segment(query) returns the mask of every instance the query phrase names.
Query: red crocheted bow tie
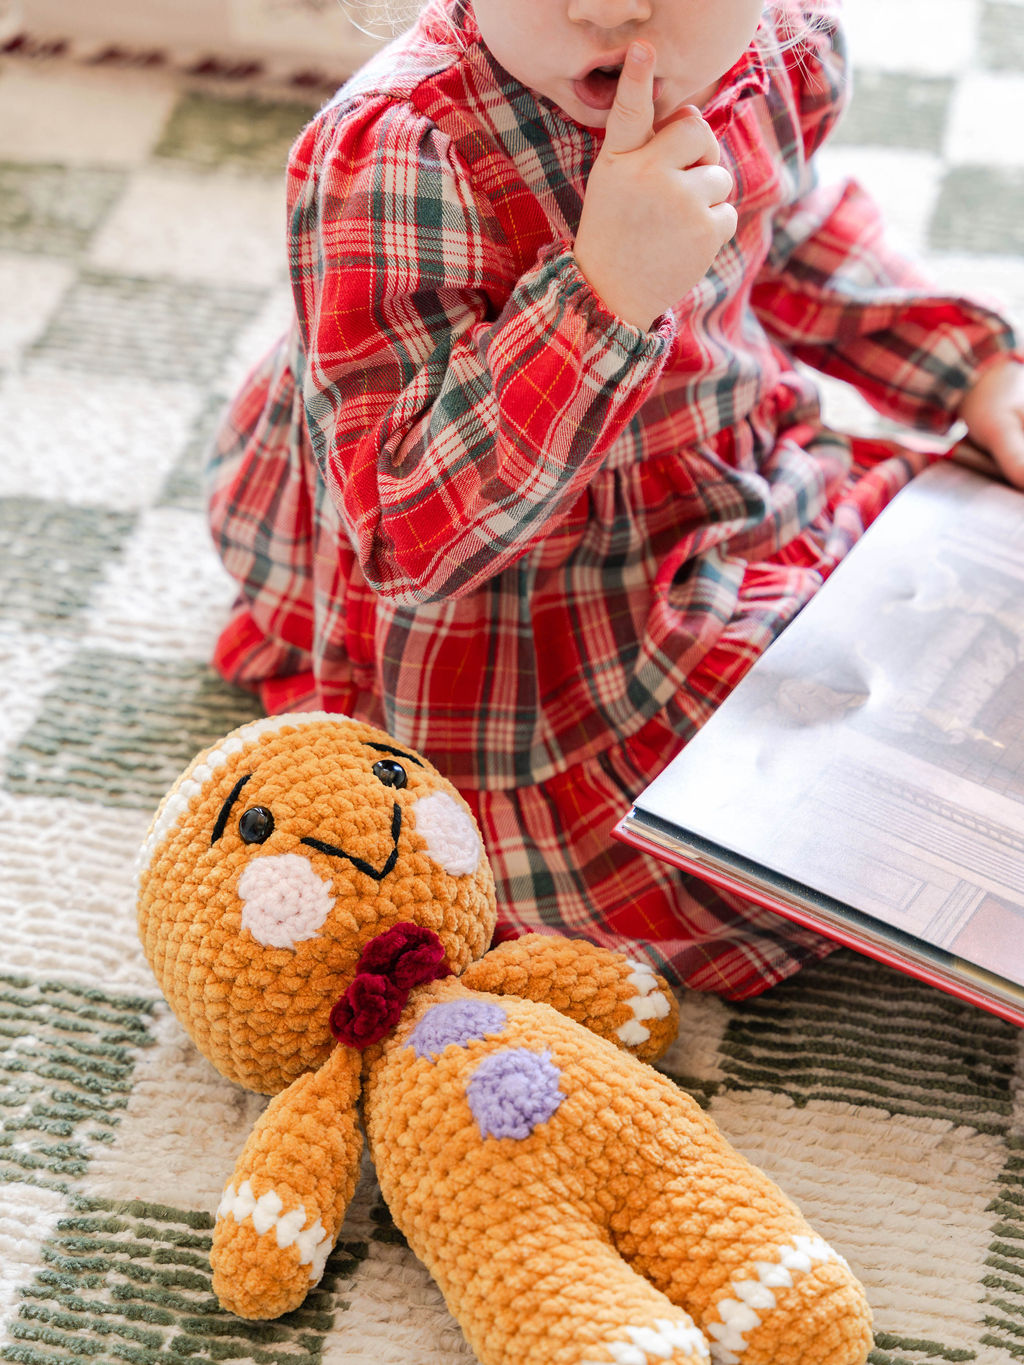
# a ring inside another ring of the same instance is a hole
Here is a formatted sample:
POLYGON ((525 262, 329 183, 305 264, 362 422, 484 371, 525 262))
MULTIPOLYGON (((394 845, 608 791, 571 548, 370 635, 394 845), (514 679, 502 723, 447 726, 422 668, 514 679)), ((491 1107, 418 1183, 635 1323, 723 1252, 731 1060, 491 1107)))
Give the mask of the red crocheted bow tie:
POLYGON ((362 1050, 381 1039, 396 1025, 413 987, 453 974, 446 961, 444 945, 433 930, 404 921, 366 943, 359 959, 355 978, 333 1007, 330 1017, 330 1028, 334 1037, 347 1046, 362 1050))

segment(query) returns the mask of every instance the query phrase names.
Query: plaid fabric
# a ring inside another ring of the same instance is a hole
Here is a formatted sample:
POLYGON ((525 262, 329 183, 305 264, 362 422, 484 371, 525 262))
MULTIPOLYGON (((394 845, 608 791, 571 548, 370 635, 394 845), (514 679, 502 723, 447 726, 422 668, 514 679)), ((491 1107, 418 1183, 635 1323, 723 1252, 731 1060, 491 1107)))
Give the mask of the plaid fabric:
POLYGON ((216 662, 228 680, 259 690, 268 709, 318 705, 366 717, 430 756, 474 802, 496 869, 503 912, 515 924, 581 932, 608 944, 635 943, 679 981, 738 998, 764 988, 829 945, 610 842, 609 831, 636 792, 695 730, 811 595, 882 506, 929 457, 890 442, 857 443, 823 427, 816 393, 797 360, 854 383, 884 415, 934 433, 947 431, 962 393, 981 367, 1015 344, 1007 323, 981 303, 935 296, 913 267, 885 245, 874 205, 854 183, 819 187, 812 158, 842 109, 845 85, 842 39, 835 27, 791 52, 765 27, 705 110, 736 180, 740 227, 705 279, 647 334, 607 314, 576 268, 570 248, 587 178, 602 141, 497 67, 464 9, 440 5, 348 83, 296 141, 288 168, 289 256, 296 325, 243 387, 223 426, 210 467, 211 518, 218 550, 242 589, 236 614, 222 636, 216 662))

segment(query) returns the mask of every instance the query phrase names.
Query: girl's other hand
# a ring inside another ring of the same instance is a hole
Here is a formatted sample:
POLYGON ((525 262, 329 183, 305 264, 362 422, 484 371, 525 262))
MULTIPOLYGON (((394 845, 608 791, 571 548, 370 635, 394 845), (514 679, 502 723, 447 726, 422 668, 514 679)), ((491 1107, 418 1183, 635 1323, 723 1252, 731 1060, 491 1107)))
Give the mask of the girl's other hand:
POLYGON ((737 213, 727 200, 734 187, 731 174, 719 164, 719 145, 695 106, 685 106, 656 128, 653 92, 656 54, 647 42, 633 42, 628 51, 606 127, 604 144, 588 180, 574 251, 579 268, 609 311, 645 330, 703 278, 717 254, 736 231, 737 213))
POLYGON ((1024 490, 1024 364, 1008 358, 986 368, 968 392, 960 407, 959 417, 966 423, 970 440, 992 455, 1007 481, 1024 490))

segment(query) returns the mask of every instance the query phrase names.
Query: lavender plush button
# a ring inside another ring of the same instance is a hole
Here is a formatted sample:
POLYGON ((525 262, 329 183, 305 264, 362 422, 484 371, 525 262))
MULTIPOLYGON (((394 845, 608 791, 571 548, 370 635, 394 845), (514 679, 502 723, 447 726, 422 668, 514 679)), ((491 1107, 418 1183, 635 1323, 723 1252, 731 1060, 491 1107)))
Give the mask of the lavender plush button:
POLYGON ((428 1057, 434 1060, 450 1043, 465 1047, 471 1042, 502 1031, 507 1023, 507 1013, 498 1006, 483 1001, 458 1000, 435 1005, 425 1013, 412 1032, 407 1045, 413 1048, 418 1058, 428 1057))
POLYGON ((475 1070, 467 1085, 467 1099, 482 1136, 487 1137, 525 1139, 539 1125, 552 1117, 566 1096, 559 1088, 560 1070, 550 1061, 550 1053, 539 1053, 526 1049, 506 1049, 486 1057, 475 1070))

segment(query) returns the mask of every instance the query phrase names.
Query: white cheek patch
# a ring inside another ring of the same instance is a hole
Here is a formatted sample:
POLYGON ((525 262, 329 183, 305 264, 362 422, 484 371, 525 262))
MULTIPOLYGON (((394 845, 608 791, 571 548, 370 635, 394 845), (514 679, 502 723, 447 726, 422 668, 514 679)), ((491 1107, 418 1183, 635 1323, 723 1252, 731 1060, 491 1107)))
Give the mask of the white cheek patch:
POLYGON ((447 793, 437 792, 418 799, 411 809, 416 831, 426 842, 429 855, 442 869, 454 876, 468 875, 476 871, 483 853, 482 843, 475 823, 469 814, 447 793))
POLYGON ((334 898, 330 895, 331 883, 322 880, 306 857, 291 853, 253 858, 239 877, 237 891, 243 903, 242 924, 258 942, 266 946, 290 948, 300 942, 316 937, 334 904, 334 898))

